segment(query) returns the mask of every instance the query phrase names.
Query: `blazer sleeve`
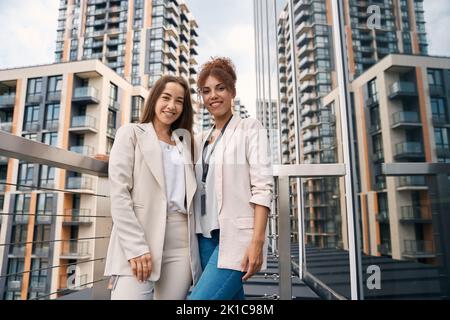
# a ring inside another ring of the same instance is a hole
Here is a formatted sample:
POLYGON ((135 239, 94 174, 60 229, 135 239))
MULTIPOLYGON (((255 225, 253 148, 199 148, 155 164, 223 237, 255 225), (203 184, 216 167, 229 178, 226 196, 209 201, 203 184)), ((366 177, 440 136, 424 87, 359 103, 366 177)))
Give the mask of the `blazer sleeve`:
POLYGON ((245 119, 250 122, 247 138, 247 159, 249 163, 250 173, 251 192, 252 196, 249 203, 264 206, 270 209, 273 195, 273 180, 271 160, 269 152, 269 144, 267 136, 267 132, 258 120, 248 118, 250 119, 245 119))
POLYGON ((125 125, 117 131, 114 143, 110 154, 109 169, 110 196, 111 202, 111 213, 114 226, 121 244, 122 248, 127 260, 138 257, 142 255, 151 252, 146 240, 144 231, 137 218, 134 211, 132 198, 130 193, 133 187, 133 179, 134 157, 136 144, 136 140, 134 130, 131 125, 125 125))

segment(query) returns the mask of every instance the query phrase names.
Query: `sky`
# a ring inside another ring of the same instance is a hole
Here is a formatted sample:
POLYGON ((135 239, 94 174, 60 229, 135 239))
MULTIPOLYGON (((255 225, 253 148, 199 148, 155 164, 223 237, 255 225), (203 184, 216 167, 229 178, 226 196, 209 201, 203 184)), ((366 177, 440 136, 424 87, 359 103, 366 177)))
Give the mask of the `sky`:
MULTIPOLYGON (((236 66, 238 78, 237 89, 237 95, 253 116, 255 115, 256 86, 253 20, 253 0, 186 0, 188 5, 199 25, 199 34, 198 61, 200 65, 213 56, 226 56, 231 58, 236 66)), ((50 63, 54 62, 54 54, 59 0, 0 0, 0 59, 0 69, 50 63)), ((450 41, 447 33, 450 26, 450 0, 425 0, 424 5, 427 24, 428 39, 430 46, 430 54, 450 56, 450 41)), ((282 2, 287 0, 276 0, 282 2)))

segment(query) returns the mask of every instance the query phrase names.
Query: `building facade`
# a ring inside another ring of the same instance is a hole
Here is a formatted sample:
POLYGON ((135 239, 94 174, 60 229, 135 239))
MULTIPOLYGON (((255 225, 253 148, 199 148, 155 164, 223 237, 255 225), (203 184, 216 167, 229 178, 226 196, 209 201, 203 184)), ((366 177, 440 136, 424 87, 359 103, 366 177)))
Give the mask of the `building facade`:
POLYGON ((90 59, 99 59, 131 83, 138 86, 151 87, 156 80, 162 75, 169 74, 183 76, 191 85, 195 85, 196 69, 198 26, 184 0, 61 0, 59 11, 55 57, 56 62, 63 62, 90 59))
MULTIPOLYGON (((73 292, 68 286, 78 291, 93 282, 95 262, 91 261, 96 254, 96 241, 109 241, 105 239, 94 240, 104 233, 100 231, 111 223, 109 219, 95 217, 101 212, 100 205, 101 198, 96 193, 99 178, 91 176, 3 157, 0 162, 0 209, 3 213, 1 222, 0 243, 11 243, 16 245, 0 246, 0 267, 2 275, 16 274, 10 277, 0 279, 0 299, 15 299, 54 298, 63 294, 73 292), (19 273, 30 270, 39 270, 29 273, 19 273), (77 264, 70 268, 66 264, 77 264)), ((0 121, 2 130, 12 134, 84 155, 109 154, 117 128, 123 124, 135 121, 140 117, 144 99, 149 92, 143 87, 133 86, 108 67, 98 60, 87 60, 34 67, 0 70, 0 121)))

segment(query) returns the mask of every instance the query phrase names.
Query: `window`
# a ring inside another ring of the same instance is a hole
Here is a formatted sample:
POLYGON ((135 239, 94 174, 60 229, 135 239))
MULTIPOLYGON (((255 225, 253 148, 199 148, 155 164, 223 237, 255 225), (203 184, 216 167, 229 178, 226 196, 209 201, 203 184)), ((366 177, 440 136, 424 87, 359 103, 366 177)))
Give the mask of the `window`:
POLYGON ((27 94, 28 96, 33 95, 41 94, 42 92, 42 78, 36 78, 34 79, 29 79, 28 81, 27 94))
POLYGON ((41 187, 48 188, 53 188, 54 186, 55 173, 55 169, 54 167, 50 167, 46 165, 42 165, 40 169, 40 175, 39 184, 41 187))
POLYGON ((40 106, 29 106, 27 107, 26 107, 23 130, 26 131, 30 131, 35 132, 39 130, 39 118, 40 106))
POLYGON ((134 97, 132 97, 132 102, 131 121, 134 122, 139 122, 142 113, 144 101, 144 98, 137 96, 134 97))
POLYGON ((118 100, 118 87, 112 83, 110 85, 110 106, 114 106, 118 100))
POLYGON ((49 93, 60 92, 62 88, 62 75, 58 76, 49 77, 48 88, 47 92, 49 93))
POLYGON ((428 77, 429 85, 432 86, 442 86, 443 82, 442 81, 442 75, 441 70, 433 69, 429 69, 428 72, 428 77))
POLYGON ((59 121, 60 105, 58 104, 50 104, 46 106, 45 121, 45 129, 48 130, 58 130, 59 121))
MULTIPOLYGON (((31 259, 31 270, 36 270, 31 273, 30 282, 30 288, 35 290, 44 291, 46 287, 47 283, 48 267, 48 260, 44 259, 31 259)), ((29 299, 32 299, 35 295, 40 293, 29 291, 29 299)), ((48 247, 48 243, 44 244, 48 247)))
POLYGON ((446 106, 445 99, 443 98, 431 98, 431 106, 433 119, 443 121, 445 122, 447 118, 446 106))
POLYGON ((19 166, 19 172, 18 179, 19 189, 24 190, 29 190, 31 189, 24 187, 20 187, 23 186, 31 186, 33 185, 34 165, 34 164, 25 163, 21 163, 19 166))
POLYGON ((43 136, 43 143, 44 143, 51 146, 57 146, 58 142, 58 133, 54 132, 50 132, 52 133, 44 133, 43 136))

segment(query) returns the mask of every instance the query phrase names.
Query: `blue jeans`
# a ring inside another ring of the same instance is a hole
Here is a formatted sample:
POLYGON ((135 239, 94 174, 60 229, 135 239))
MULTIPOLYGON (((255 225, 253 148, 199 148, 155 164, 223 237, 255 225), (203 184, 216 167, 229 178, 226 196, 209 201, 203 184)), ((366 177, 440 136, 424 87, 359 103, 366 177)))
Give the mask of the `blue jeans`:
POLYGON ((245 298, 242 279, 245 273, 239 271, 227 269, 220 269, 217 267, 218 263, 219 245, 219 230, 214 230, 212 233, 212 238, 206 238, 199 234, 198 237, 201 262, 203 272, 201 277, 189 296, 187 300, 244 300, 245 298))

